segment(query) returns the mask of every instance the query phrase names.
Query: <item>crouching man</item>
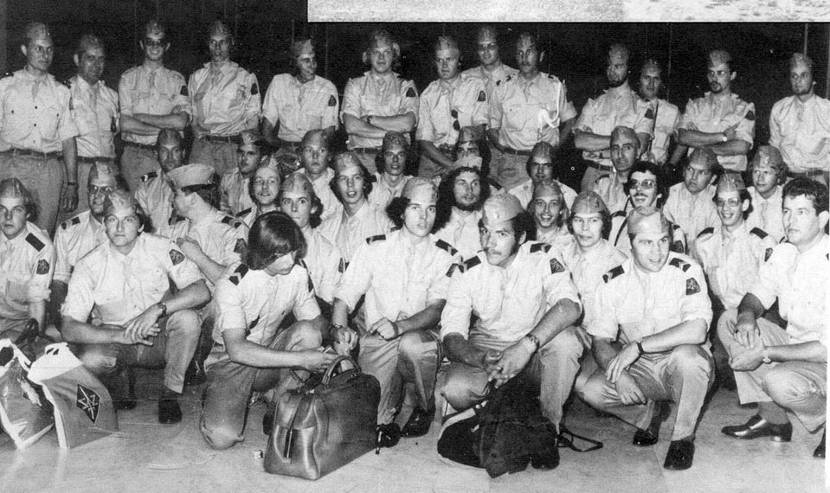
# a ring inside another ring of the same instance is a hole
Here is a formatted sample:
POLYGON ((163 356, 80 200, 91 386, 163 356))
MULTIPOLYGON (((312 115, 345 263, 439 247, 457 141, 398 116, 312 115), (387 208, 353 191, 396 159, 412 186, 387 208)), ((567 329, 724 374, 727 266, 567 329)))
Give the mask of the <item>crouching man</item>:
MULTIPOLYGON (((570 393, 578 369, 583 347, 574 326, 581 313, 579 297, 569 273, 547 243, 525 242, 533 226, 532 220, 522 208, 518 199, 511 194, 498 194, 485 201, 479 228, 483 251, 465 261, 452 277, 441 321, 441 339, 451 364, 447 370, 439 373, 437 385, 440 393, 452 407, 458 410, 469 408, 484 399, 491 379, 499 386, 523 371, 540 386, 541 411, 558 429, 563 415, 562 407, 570 393), (470 328, 470 318, 474 313, 478 319, 470 328)), ((552 462, 533 466, 553 468, 558 466, 558 453, 552 462)))
MULTIPOLYGON (((126 366, 164 367, 164 385, 158 405, 158 418, 161 423, 168 424, 179 422, 182 416, 177 399, 183 388, 185 371, 195 351, 200 331, 200 319, 195 309, 210 300, 210 294, 195 264, 170 240, 149 233, 149 218, 129 193, 117 189, 105 199, 103 219, 108 241, 96 247, 77 263, 69 283, 67 296, 62 310, 64 339, 77 345, 76 354, 90 371, 104 379, 104 383, 114 389, 114 377, 126 366), (175 294, 170 294, 170 278, 178 289, 175 294)), ((134 407, 134 396, 129 396, 126 400, 115 404, 123 408, 134 407)))
POLYGON ((593 407, 616 415, 637 427, 633 443, 640 446, 656 444, 659 425, 650 427, 654 406, 647 405, 648 401, 674 401, 678 407, 670 446, 664 464, 664 468, 679 470, 691 467, 694 454, 694 430, 709 386, 713 380, 713 364, 706 337, 712 313, 702 269, 690 257, 669 251, 671 225, 658 209, 639 207, 630 212, 628 226, 632 247, 631 257, 605 274, 596 294, 595 309, 588 312, 591 317, 585 323, 592 340, 593 357, 600 368, 586 380, 578 379, 576 391, 583 400, 593 407))
MULTIPOLYGON (((200 430, 207 443, 215 449, 226 449, 243 440, 243 435, 250 396, 253 391, 263 392, 273 389, 276 398, 303 383, 290 373, 296 369, 300 378, 307 377, 306 371, 322 372, 337 356, 320 350, 324 325, 308 273, 300 263, 307 247, 302 232, 292 219, 280 212, 269 212, 257 218, 252 225, 249 236, 249 246, 244 263, 218 281, 214 291, 217 317, 213 335, 214 346, 205 363, 208 381, 204 396, 200 430), (281 322, 290 311, 298 321, 280 332, 281 322)), ((273 408, 271 402, 264 423, 270 430, 273 408)))

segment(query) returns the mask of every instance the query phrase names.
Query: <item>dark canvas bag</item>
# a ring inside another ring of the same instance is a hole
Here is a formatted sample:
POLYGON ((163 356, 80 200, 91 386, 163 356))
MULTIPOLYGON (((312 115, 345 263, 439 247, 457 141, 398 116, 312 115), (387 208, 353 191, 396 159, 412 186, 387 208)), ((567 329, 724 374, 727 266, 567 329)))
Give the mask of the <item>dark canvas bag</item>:
POLYGON ((289 391, 281 396, 276 405, 272 430, 268 440, 264 461, 265 470, 270 473, 312 479, 316 479, 348 463, 374 448, 376 441, 377 410, 380 396, 380 387, 376 378, 363 373, 353 359, 347 356, 341 356, 328 368, 321 381, 311 379, 300 388, 289 391), (336 371, 344 361, 350 362, 353 368, 334 375, 336 371))

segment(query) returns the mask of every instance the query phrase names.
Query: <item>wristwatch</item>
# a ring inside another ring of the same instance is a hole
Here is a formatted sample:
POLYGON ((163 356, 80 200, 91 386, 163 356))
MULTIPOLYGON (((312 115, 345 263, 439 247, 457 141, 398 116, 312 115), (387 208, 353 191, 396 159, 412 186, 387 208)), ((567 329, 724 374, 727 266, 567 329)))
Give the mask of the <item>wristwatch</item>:
POLYGON ((532 334, 528 334, 524 337, 527 339, 534 345, 534 353, 538 351, 540 347, 540 342, 538 338, 534 335, 532 334))
POLYGON ((764 347, 762 351, 763 360, 762 360, 764 364, 771 364, 772 362, 768 355, 768 348, 764 347))
POLYGON ((721 138, 721 142, 725 143, 729 140, 726 134, 724 133, 722 133, 721 138))
POLYGON ((168 309, 166 304, 162 302, 159 302, 158 305, 161 309, 162 310, 160 316, 159 314, 159 318, 163 318, 167 315, 168 311, 168 309))

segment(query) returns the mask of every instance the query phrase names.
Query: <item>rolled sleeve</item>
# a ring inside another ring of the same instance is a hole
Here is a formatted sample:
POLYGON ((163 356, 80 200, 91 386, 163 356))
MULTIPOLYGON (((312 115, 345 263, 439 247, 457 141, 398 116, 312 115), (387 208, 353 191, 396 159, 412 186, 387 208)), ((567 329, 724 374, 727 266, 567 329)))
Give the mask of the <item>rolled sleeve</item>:
POLYGON ((596 113, 596 101, 593 99, 589 99, 583 107, 582 112, 577 121, 575 128, 581 131, 593 131, 594 121, 596 113))
POLYGON ((433 303, 437 301, 446 300, 450 283, 450 277, 447 276, 453 263, 452 257, 448 254, 436 259, 436 263, 432 266, 433 278, 429 286, 427 293, 427 303, 433 303))
POLYGON ((355 308, 360 298, 368 291, 372 278, 372 271, 371 267, 374 263, 370 255, 371 245, 363 243, 358 249, 348 267, 342 277, 335 291, 335 297, 346 303, 351 311, 355 308))
POLYGON ((416 120, 415 125, 418 125, 419 111, 419 99, 418 92, 413 81, 407 80, 401 84, 401 91, 404 95, 401 99, 401 106, 398 114, 401 115, 411 112, 416 120), (406 96, 410 89, 414 92, 415 96, 406 96))
POLYGON ((359 82, 355 79, 350 79, 347 83, 344 90, 344 95, 340 115, 341 113, 341 121, 344 115, 349 114, 359 119, 362 115, 362 111, 360 101, 360 91, 359 82))
POLYGON ((215 289, 214 296, 217 314, 216 324, 219 329, 220 333, 227 329, 247 329, 247 322, 243 308, 243 298, 238 285, 235 285, 225 278, 218 282, 215 289))
POLYGON ((559 99, 558 103, 560 119, 560 122, 564 123, 572 119, 577 116, 577 113, 575 107, 572 102, 567 99, 567 88, 563 80, 561 83, 561 90, 559 93, 559 99))
POLYGON ((280 121, 279 110, 278 91, 285 89, 278 87, 280 83, 280 76, 274 76, 266 91, 262 106, 262 116, 269 121, 272 125, 276 125, 280 121))
MULTIPOLYGON (((292 311, 297 320, 311 320, 321 315, 321 312, 317 303, 313 289, 311 289, 310 283, 306 282, 307 289, 299 289, 295 303, 292 311)), ((302 269, 304 276, 308 279, 308 270, 302 269)))
POLYGON ((619 330, 619 325, 616 316, 613 288, 607 283, 603 282, 597 288, 595 302, 595 309, 588 312, 585 316, 592 315, 592 318, 585 320, 584 325, 587 331, 591 336, 616 340, 619 330))
POLYGON ((446 303, 441 315, 441 325, 440 336, 443 341, 448 335, 453 334, 461 335, 464 339, 468 339, 470 318, 472 311, 472 298, 467 281, 462 273, 456 273, 450 280, 448 290, 446 303))
POLYGON ((417 126, 415 135, 415 139, 431 142, 435 142, 435 133, 434 126, 432 122, 431 113, 433 106, 431 99, 427 93, 424 93, 423 104, 419 105, 418 125, 417 126))
POLYGON ((700 266, 693 263, 686 274, 686 294, 681 298, 680 309, 681 321, 685 322, 698 319, 702 319, 706 321, 707 327, 711 322, 713 314, 709 297, 706 283, 703 272, 700 266), (695 290, 695 283, 697 287, 695 290))
POLYGON ((62 316, 70 318, 79 322, 86 322, 90 315, 94 306, 94 292, 93 277, 92 273, 83 262, 80 262, 70 280, 66 298, 62 308, 62 316))

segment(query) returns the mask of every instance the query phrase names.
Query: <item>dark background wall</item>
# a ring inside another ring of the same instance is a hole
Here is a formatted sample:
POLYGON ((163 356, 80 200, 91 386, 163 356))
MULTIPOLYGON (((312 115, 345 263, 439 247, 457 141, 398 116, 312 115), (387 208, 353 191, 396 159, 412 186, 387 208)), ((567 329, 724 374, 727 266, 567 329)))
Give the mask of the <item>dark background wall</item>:
MULTIPOLYGON (((119 74, 142 59, 137 45, 146 19, 157 17, 167 24, 172 44, 166 64, 187 76, 209 58, 204 41, 206 25, 217 18, 225 19, 237 35, 235 60, 256 74, 264 90, 273 75, 289 70, 286 48, 293 36, 309 32, 318 40, 319 74, 333 81, 342 92, 347 79, 367 70, 360 60, 366 36, 379 24, 357 23, 307 23, 305 1, 239 0, 6 0, 8 37, 6 70, 18 70, 24 61, 19 49, 22 27, 32 19, 50 23, 57 48, 52 73, 63 79, 75 73, 71 56, 80 35, 90 31, 100 36, 108 46, 108 62, 104 76, 109 85, 116 88, 119 74)), ((655 57, 665 64, 668 99, 682 107, 689 98, 700 96, 705 89, 705 53, 718 46, 728 49, 737 60, 738 78, 734 90, 746 100, 755 102, 758 115, 756 133, 758 142, 766 142, 768 114, 774 101, 789 93, 785 62, 793 51, 801 51, 804 40, 804 24, 772 23, 708 24, 686 23, 589 24, 581 23, 536 23, 528 24, 499 24, 503 59, 513 66, 511 43, 521 31, 530 31, 538 36, 546 52, 542 69, 566 80, 571 98, 579 109, 589 97, 601 90, 604 82, 604 55, 611 42, 625 42, 633 51, 632 77, 636 77, 638 64, 647 57, 655 57)), ((393 23, 385 25, 399 38, 403 54, 399 71, 406 77, 414 79, 420 90, 436 77, 431 62, 431 46, 437 34, 455 35, 462 47, 465 67, 475 65, 474 41, 477 24, 449 23, 393 23)), ((828 25, 809 24, 808 52, 816 62, 817 93, 825 95, 828 45, 828 25)))

